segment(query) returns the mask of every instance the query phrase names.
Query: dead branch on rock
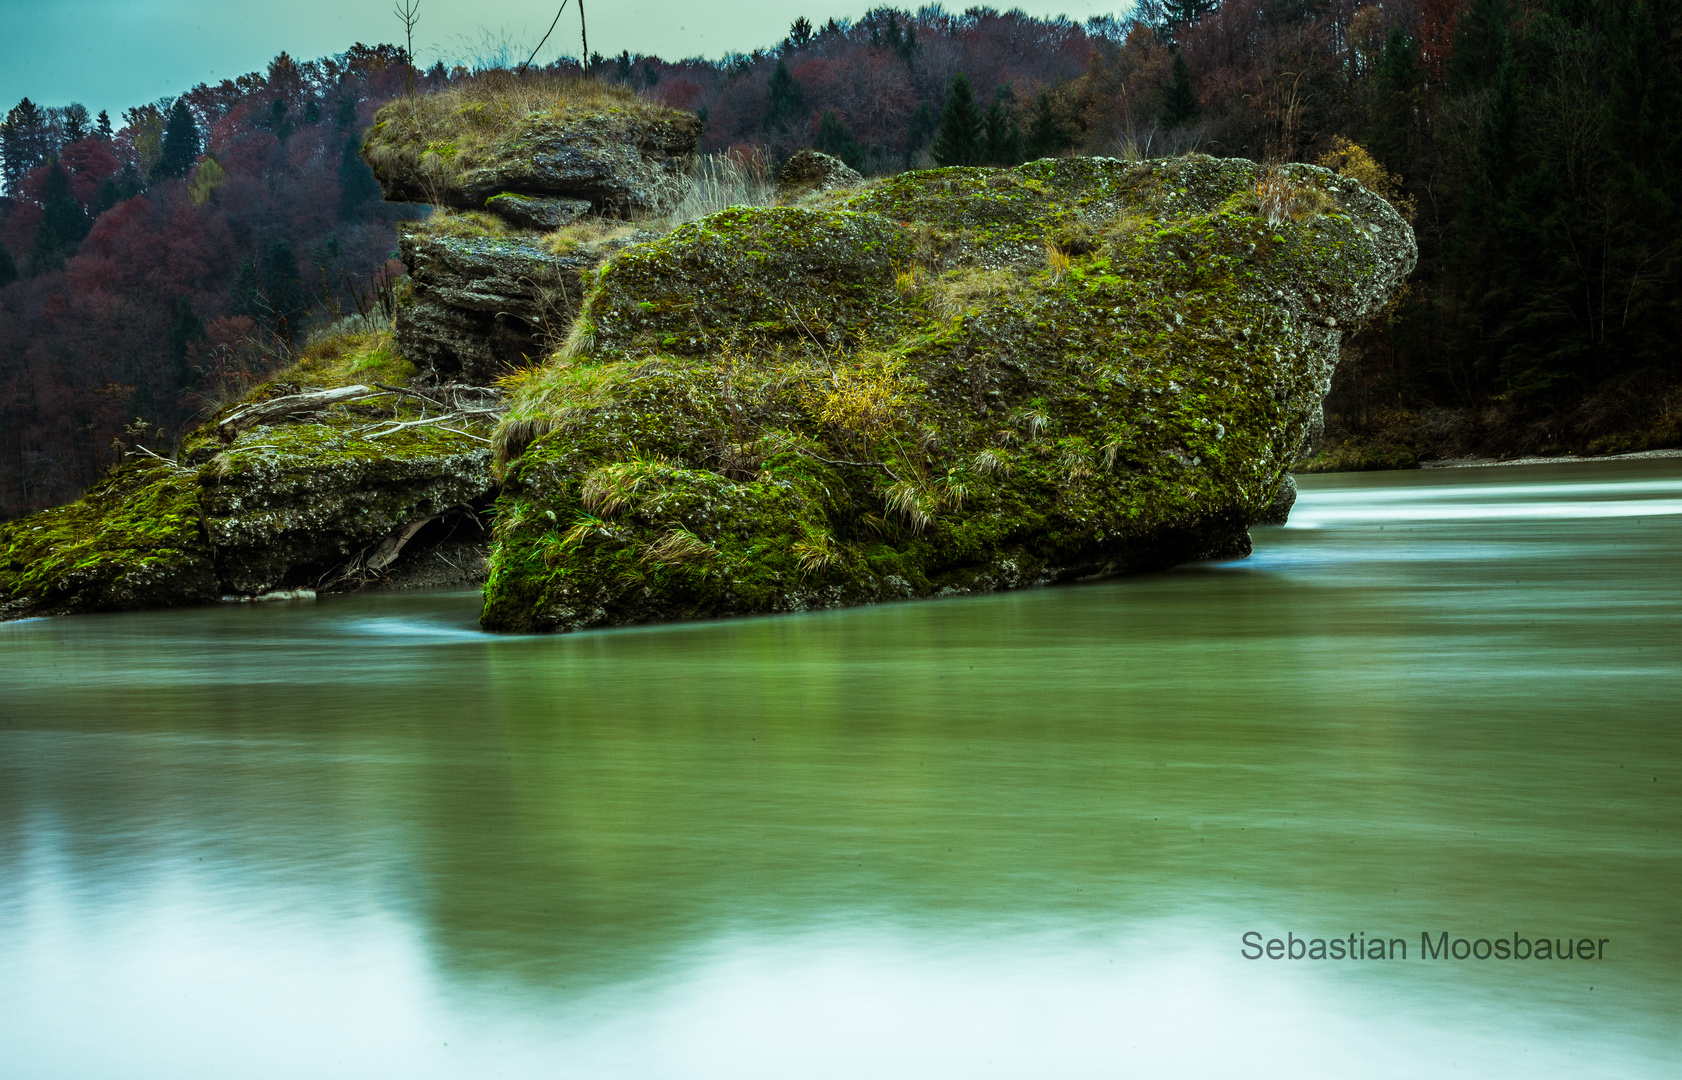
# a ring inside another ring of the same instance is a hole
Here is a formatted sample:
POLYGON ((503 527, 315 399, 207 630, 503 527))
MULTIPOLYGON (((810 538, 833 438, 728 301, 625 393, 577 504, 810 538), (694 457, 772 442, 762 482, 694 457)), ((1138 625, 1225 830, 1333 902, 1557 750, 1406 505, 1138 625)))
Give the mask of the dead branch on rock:
POLYGON ((296 417, 312 415, 332 406, 383 395, 382 391, 375 390, 360 384, 291 395, 256 403, 236 411, 217 424, 217 435, 225 442, 231 442, 243 432, 264 422, 285 417, 296 417))

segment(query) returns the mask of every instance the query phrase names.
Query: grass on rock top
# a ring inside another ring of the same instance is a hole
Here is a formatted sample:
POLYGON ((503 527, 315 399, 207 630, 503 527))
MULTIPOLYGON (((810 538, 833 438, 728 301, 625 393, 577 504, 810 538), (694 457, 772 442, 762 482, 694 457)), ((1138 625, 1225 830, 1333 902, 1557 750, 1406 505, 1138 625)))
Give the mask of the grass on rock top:
POLYGON ((641 97, 624 86, 543 71, 514 72, 497 69, 462 78, 437 91, 394 99, 380 109, 366 138, 366 154, 376 167, 391 170, 414 168, 436 177, 445 188, 462 172, 488 164, 501 153, 517 155, 520 132, 549 123, 613 114, 650 120, 679 115, 678 111, 641 97))

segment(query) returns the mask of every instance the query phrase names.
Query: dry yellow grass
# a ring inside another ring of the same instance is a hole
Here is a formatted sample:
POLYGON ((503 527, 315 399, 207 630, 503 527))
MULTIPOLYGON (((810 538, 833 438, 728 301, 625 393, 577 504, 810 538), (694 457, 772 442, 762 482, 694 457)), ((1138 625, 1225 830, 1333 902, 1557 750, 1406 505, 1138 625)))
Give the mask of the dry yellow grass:
POLYGON ((1402 194, 1401 183, 1403 178, 1386 170, 1366 149, 1342 136, 1333 139, 1331 150, 1316 161, 1318 165, 1334 170, 1343 176, 1355 179, 1391 204, 1404 219, 1411 223, 1415 219, 1417 208, 1415 200, 1402 194))
POLYGON ((1287 221, 1310 221, 1331 207, 1331 199, 1324 191, 1310 183, 1297 180, 1282 166, 1269 166, 1259 175, 1254 191, 1255 202, 1258 210, 1269 224, 1277 226, 1287 221))
POLYGON ((937 313, 948 318, 964 314, 1012 294, 1019 286, 1017 275, 1012 270, 992 270, 969 268, 949 272, 928 283, 927 288, 930 304, 937 313))
POLYGON ((921 388, 921 382, 901 373, 906 363, 902 358, 866 352, 853 363, 837 365, 826 378, 805 387, 802 394, 803 404, 819 422, 861 438, 867 443, 894 429, 903 418, 912 395, 921 388))
POLYGON ((644 99, 624 86, 546 72, 517 73, 498 69, 466 77, 437 92, 395 99, 381 109, 369 134, 366 153, 377 166, 392 168, 418 164, 422 170, 442 179, 488 162, 499 142, 532 116, 548 116, 560 121, 569 113, 582 114, 615 112, 653 117, 672 113, 668 107, 644 99))

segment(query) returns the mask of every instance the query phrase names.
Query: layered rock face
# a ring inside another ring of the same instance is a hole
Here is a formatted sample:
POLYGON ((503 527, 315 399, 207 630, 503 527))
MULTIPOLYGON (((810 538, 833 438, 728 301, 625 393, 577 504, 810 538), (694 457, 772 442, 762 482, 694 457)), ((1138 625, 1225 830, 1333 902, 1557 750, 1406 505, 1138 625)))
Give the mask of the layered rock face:
POLYGON ((437 234, 425 221, 400 227, 399 253, 411 276, 409 295, 401 302, 395 324, 399 348, 418 367, 472 382, 484 382, 544 356, 546 341, 562 336, 576 314, 585 288, 581 277, 600 260, 594 252, 559 257, 528 236, 437 234))
POLYGON ((575 317, 584 289, 582 277, 622 242, 545 244, 541 237, 585 218, 627 218, 667 212, 684 197, 701 127, 696 116, 645 101, 617 87, 559 82, 505 87, 508 95, 536 94, 537 106, 524 111, 481 87, 394 101, 380 110, 361 147, 388 199, 493 214, 408 224, 400 231, 400 255, 411 274, 412 287, 397 316, 399 348, 418 366, 443 378, 483 383, 542 357, 575 317))
POLYGON ((635 622, 779 611, 991 590, 1156 568, 1191 559, 1248 553, 1247 527, 1289 508, 1285 487, 1330 383, 1341 334, 1378 310, 1414 266, 1413 234, 1391 207, 1353 181, 1307 165, 1267 171, 1249 162, 1198 157, 1133 164, 1097 159, 1034 162, 1013 170, 951 169, 909 174, 816 196, 795 207, 731 209, 618 253, 600 271, 564 350, 520 386, 495 438, 504 479, 483 624, 494 630, 570 630, 635 622))

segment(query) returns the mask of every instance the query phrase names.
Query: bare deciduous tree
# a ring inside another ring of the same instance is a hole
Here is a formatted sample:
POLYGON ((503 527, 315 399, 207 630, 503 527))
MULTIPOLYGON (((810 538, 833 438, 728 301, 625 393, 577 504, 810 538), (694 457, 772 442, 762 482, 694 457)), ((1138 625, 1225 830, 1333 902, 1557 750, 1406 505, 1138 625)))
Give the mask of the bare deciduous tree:
POLYGON ((399 0, 393 11, 405 27, 406 57, 408 67, 407 90, 409 96, 413 96, 415 88, 415 68, 413 46, 413 29, 418 21, 419 0, 399 0))

